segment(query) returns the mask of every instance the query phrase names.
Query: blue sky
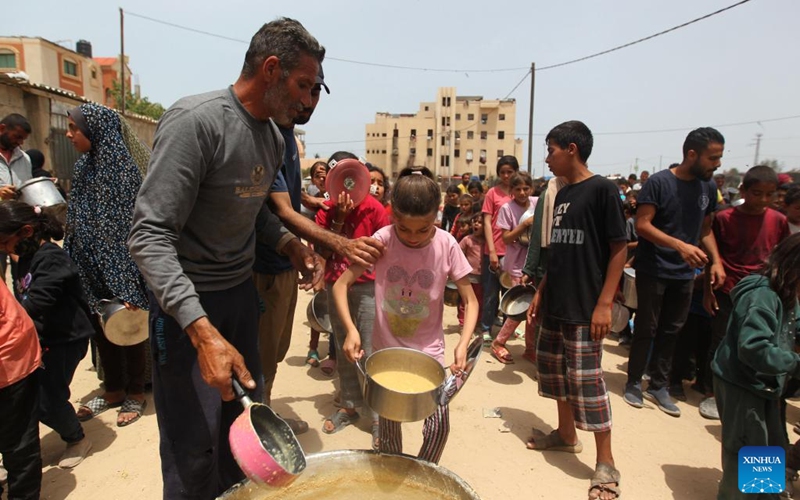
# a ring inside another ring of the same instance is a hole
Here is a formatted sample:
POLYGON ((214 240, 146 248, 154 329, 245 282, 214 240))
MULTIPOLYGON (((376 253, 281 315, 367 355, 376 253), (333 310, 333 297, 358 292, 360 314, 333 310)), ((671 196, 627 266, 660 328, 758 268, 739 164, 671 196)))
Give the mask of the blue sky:
MULTIPOLYGON (((226 2, 153 0, 111 2, 96 0, 67 3, 51 0, 5 3, 0 34, 38 36, 72 47, 79 38, 91 41, 95 56, 110 56, 119 53, 119 6, 127 11, 125 48, 144 95, 167 106, 182 96, 225 87, 237 79, 247 44, 171 28, 132 15, 137 14, 245 41, 265 22, 284 15, 300 20, 327 48, 328 57, 380 64, 465 71, 415 71, 328 60, 324 70, 333 94, 324 95, 311 122, 305 127, 309 153, 324 156, 343 148, 364 155, 364 125, 373 121, 375 112, 414 113, 420 101, 433 101, 439 86, 456 86, 459 94, 503 99, 524 76, 532 61, 541 67, 585 56, 656 33, 727 6, 737 0, 683 0, 545 1, 407 0, 403 2, 352 1, 260 2, 232 0, 226 2), (480 72, 475 71, 510 68, 514 71, 480 72)), ((680 30, 607 55, 560 68, 536 72, 533 167, 540 176, 543 168, 543 136, 552 126, 569 119, 583 120, 595 133, 595 148, 588 165, 596 172, 628 174, 638 157, 639 169, 657 170, 679 160, 684 135, 697 126, 717 126, 727 139, 723 168, 747 169, 754 161, 756 133, 763 134, 759 158, 777 158, 787 169, 800 167, 800 67, 798 63, 800 3, 795 0, 755 0, 680 30)), ((530 80, 526 79, 510 97, 517 99, 516 133, 527 141, 530 80)))

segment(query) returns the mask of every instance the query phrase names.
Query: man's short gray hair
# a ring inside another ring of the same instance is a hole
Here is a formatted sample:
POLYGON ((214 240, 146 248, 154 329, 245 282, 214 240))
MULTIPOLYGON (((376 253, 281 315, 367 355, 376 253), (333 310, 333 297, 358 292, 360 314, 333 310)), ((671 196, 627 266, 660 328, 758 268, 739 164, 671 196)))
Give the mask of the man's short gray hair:
POLYGON ((305 29, 301 23, 293 19, 283 17, 263 25, 252 38, 245 59, 241 74, 245 78, 251 78, 257 73, 258 69, 267 58, 274 55, 280 60, 281 68, 285 73, 297 67, 303 54, 307 54, 315 58, 320 64, 323 60, 325 55, 325 48, 305 29))

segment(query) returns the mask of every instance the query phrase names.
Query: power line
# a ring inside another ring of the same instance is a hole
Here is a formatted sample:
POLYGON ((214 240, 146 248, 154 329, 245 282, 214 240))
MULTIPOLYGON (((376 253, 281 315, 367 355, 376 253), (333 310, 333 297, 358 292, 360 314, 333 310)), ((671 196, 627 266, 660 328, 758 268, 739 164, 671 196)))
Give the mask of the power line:
MULTIPOLYGON (((714 16, 739 6, 751 0, 742 0, 734 4, 649 36, 580 58, 551 65, 537 68, 537 72, 561 67, 590 59, 626 48, 652 39, 669 33, 714 16)), ((405 66, 368 62, 342 58, 327 57, 328 60, 361 65, 394 69, 433 72, 468 73, 488 73, 517 71, 530 68, 525 67, 490 69, 452 69, 405 66)), ((131 16, 136 17, 175 28, 238 43, 249 44, 249 41, 235 38, 181 25, 174 23, 135 13, 126 10, 125 13, 131 16)), ((512 94, 530 74, 530 70, 508 95, 512 94)))

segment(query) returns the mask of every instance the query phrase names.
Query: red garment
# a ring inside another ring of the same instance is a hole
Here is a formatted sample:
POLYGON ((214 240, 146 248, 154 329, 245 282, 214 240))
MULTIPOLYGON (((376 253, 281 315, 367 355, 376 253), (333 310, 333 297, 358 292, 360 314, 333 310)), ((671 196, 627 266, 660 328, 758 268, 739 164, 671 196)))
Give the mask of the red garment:
POLYGON ((759 272, 771 252, 777 244, 789 235, 788 223, 784 215, 768 207, 764 214, 756 215, 746 214, 737 207, 731 207, 722 210, 715 215, 712 227, 726 275, 726 280, 720 291, 729 294, 733 287, 743 278, 751 274, 759 272))
POLYGON ((5 283, 0 283, 0 388, 5 388, 21 380, 31 374, 40 366, 41 358, 41 351, 38 336, 33 322, 21 305, 11 293, 5 283))
MULTIPOLYGON (((372 196, 368 196, 348 215, 345 220, 342 234, 350 239, 356 239, 365 236, 370 237, 379 229, 389 224, 389 218, 383 205, 372 196)), ((334 254, 326 261, 325 279, 326 283, 334 283, 350 265, 349 261, 341 255, 334 254)), ((327 200, 324 205, 331 206, 330 210, 319 210, 316 215, 316 223, 324 228, 331 229, 331 225, 335 218, 337 211, 336 207, 337 203, 332 200, 327 200)), ((357 279, 356 283, 363 283, 375 280, 374 269, 369 269, 357 279)))
MULTIPOLYGON (((506 251, 506 246, 502 239, 503 230, 497 227, 497 220, 501 207, 513 199, 510 194, 506 194, 497 186, 490 189, 485 197, 482 209, 482 213, 491 215, 491 225, 493 238, 496 254, 500 257, 504 256, 506 251)), ((484 254, 489 255, 488 243, 484 248, 484 254)))
MULTIPOLYGON (((471 232, 461 232, 460 225, 459 221, 463 213, 459 212, 454 219, 452 227, 450 233, 457 239, 455 240, 460 241, 471 232)), ((473 215, 471 214, 465 216, 470 217, 473 215)))

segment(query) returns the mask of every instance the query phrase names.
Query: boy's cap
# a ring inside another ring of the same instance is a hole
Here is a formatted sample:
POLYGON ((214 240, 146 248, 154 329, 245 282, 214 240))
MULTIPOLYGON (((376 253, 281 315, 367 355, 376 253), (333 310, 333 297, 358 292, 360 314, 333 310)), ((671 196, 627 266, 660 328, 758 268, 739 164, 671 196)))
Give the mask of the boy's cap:
POLYGON ((320 65, 319 68, 319 72, 316 78, 316 79, 315 83, 320 85, 320 86, 325 88, 327 94, 330 94, 330 90, 324 80, 324 74, 322 65, 320 65))

